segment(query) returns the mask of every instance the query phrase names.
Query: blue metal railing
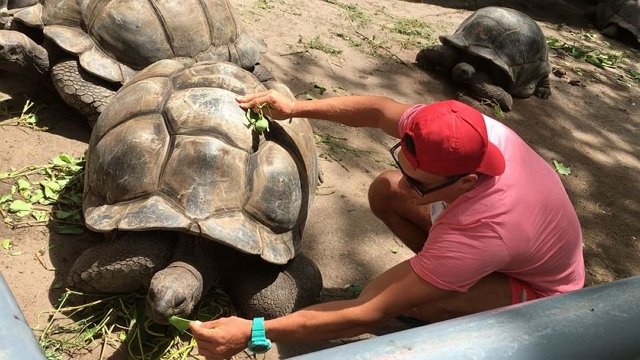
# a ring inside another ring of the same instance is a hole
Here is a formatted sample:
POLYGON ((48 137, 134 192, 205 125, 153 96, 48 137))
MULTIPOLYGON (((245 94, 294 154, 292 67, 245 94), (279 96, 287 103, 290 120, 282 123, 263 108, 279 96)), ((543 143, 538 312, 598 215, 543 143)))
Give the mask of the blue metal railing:
POLYGON ((44 360, 45 358, 31 329, 24 317, 22 312, 18 306, 2 274, 0 274, 0 360, 28 359, 29 360, 44 360))
POLYGON ((581 359, 640 359, 640 275, 573 292, 424 326, 319 351, 293 358, 299 360, 356 359, 360 360, 459 359, 581 359))

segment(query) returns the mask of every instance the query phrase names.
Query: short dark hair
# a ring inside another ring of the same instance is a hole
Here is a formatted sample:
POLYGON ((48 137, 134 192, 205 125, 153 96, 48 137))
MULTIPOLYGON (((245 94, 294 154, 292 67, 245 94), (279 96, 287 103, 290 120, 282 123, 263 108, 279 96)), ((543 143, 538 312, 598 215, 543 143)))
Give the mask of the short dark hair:
POLYGON ((407 133, 405 133, 402 138, 402 144, 405 149, 412 155, 415 157, 417 155, 414 141, 411 135, 407 133))

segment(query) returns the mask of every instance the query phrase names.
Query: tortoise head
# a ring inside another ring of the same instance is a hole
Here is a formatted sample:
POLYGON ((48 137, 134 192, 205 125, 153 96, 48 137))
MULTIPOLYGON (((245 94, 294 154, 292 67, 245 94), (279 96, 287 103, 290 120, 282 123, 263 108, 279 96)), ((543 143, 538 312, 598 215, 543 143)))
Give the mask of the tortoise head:
POLYGON ((146 307, 147 315, 154 321, 161 324, 167 324, 170 317, 174 315, 181 317, 188 317, 202 297, 203 289, 203 278, 199 271, 189 264, 182 262, 174 262, 164 269, 156 273, 152 278, 146 300, 146 307))

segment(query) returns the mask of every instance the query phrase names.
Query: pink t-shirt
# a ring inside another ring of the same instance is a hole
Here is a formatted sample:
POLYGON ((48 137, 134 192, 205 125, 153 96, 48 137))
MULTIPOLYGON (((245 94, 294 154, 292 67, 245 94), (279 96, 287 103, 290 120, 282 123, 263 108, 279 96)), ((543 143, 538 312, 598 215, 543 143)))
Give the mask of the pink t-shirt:
MULTIPOLYGON (((464 292, 482 278, 493 272, 504 273, 527 283, 542 297, 578 289, 584 285, 584 267, 581 228, 575 211, 558 176, 549 165, 509 128, 497 121, 485 116, 485 121, 490 141, 502 151, 506 161, 506 171, 498 177, 482 176, 477 186, 454 201, 442 212, 433 224, 423 249, 410 260, 413 269, 421 278, 441 289, 464 292)), ((406 112, 416 111, 412 108, 406 112)))

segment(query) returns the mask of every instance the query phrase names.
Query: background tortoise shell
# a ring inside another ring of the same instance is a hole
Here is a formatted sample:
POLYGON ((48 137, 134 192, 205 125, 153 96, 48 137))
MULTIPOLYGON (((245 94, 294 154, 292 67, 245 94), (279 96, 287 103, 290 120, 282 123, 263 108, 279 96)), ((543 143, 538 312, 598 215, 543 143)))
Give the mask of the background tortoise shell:
POLYGON ((598 3, 596 10, 596 25, 600 28, 604 28, 613 23, 631 32, 640 43, 640 0, 609 0, 598 3))
POLYGON ((124 83, 138 71, 159 60, 174 58, 191 58, 197 61, 231 61, 249 70, 258 62, 260 52, 266 51, 266 45, 243 31, 228 0, 182 0, 178 2, 114 0, 47 0, 16 13, 15 18, 28 25, 43 28, 45 36, 68 52, 79 56, 80 65, 90 73, 108 81, 124 83))
POLYGON ((446 35, 439 38, 444 45, 456 47, 470 54, 489 61, 497 66, 507 77, 511 82, 510 87, 505 89, 511 93, 520 89, 533 88, 541 78, 549 75, 551 68, 548 58, 548 50, 545 37, 537 23, 528 16, 521 12, 512 9, 499 7, 486 7, 478 10, 466 19, 458 28, 453 35, 446 35))

